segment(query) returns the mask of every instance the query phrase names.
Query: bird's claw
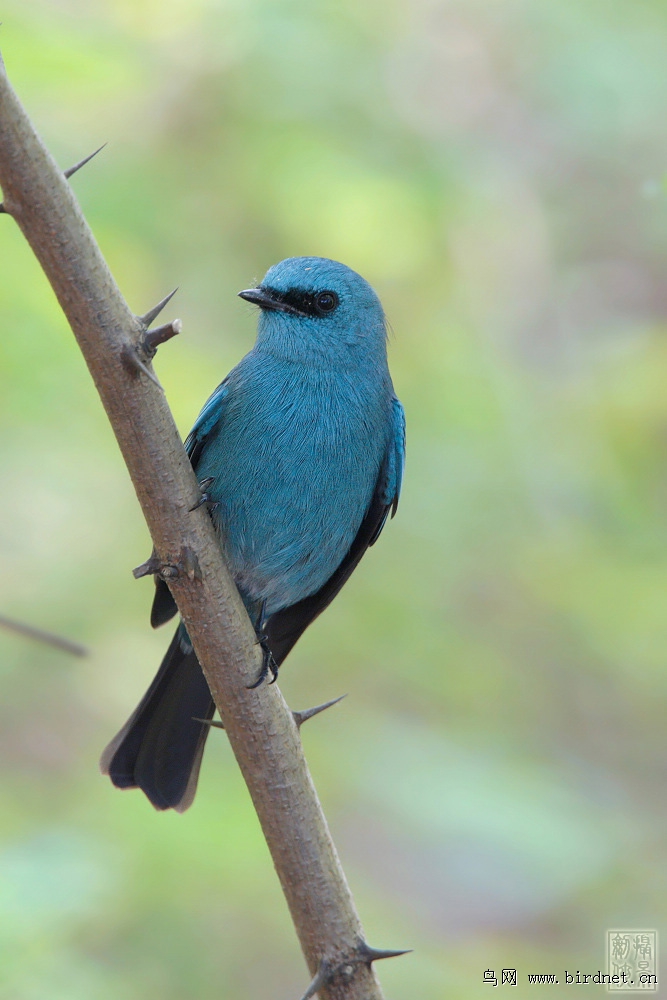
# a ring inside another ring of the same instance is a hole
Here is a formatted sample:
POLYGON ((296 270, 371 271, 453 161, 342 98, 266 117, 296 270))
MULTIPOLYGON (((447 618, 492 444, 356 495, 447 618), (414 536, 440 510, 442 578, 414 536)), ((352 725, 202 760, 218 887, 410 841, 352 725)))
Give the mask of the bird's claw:
POLYGON ((199 486, 202 491, 200 499, 197 502, 193 507, 189 509, 189 512, 193 512, 205 504, 211 512, 219 506, 219 501, 214 501, 206 491, 209 486, 215 481, 215 477, 208 477, 199 482, 199 486))
POLYGON ((262 664, 260 672, 256 680, 252 684, 247 685, 247 689, 252 690, 258 688, 271 673, 271 679, 268 684, 273 684, 276 680, 278 676, 278 665, 268 645, 268 640, 266 635, 263 634, 257 637, 257 643, 261 646, 263 653, 262 664))

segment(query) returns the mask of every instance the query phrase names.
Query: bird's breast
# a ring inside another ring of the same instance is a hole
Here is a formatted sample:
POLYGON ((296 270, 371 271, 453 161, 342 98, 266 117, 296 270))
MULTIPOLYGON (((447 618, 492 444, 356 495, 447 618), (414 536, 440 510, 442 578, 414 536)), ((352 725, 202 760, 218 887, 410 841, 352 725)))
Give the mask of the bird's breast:
POLYGON ((339 373, 281 363, 255 372, 252 365, 233 382, 219 431, 207 446, 197 469, 199 478, 216 477, 208 492, 218 504, 215 513, 230 568, 243 594, 254 601, 266 601, 267 615, 319 590, 346 555, 370 502, 386 447, 389 424, 390 390, 382 381, 354 373, 339 373))

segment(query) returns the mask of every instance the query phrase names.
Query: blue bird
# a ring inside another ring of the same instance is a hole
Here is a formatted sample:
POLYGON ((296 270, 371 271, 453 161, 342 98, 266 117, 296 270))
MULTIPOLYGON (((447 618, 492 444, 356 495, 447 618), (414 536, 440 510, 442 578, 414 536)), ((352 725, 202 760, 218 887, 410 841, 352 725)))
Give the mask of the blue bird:
MULTIPOLYGON (((395 396, 387 364, 385 318, 377 295, 364 279, 344 265, 321 257, 290 258, 270 268, 259 286, 238 294, 261 309, 256 344, 208 399, 184 445, 200 482, 204 485, 223 552, 265 653, 260 681, 276 671, 305 629, 332 601, 398 505, 404 459, 405 427, 403 408, 395 396)), ((185 810, 193 800, 204 746, 215 705, 184 626, 179 625, 155 679, 133 715, 103 753, 101 766, 117 787, 140 787, 157 809, 185 810)), ((155 628, 174 617, 178 609, 165 583, 158 580, 150 621, 155 628)))

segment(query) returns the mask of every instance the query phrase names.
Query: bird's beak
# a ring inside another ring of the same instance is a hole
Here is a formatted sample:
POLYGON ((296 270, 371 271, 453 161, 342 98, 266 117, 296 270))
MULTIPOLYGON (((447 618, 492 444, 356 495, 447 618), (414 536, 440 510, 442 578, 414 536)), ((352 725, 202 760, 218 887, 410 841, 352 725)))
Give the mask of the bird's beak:
POLYGON ((290 302, 285 301, 280 293, 270 288, 261 286, 256 288, 243 290, 238 293, 238 296, 256 305, 265 310, 275 311, 279 311, 294 315, 303 316, 308 315, 290 302))

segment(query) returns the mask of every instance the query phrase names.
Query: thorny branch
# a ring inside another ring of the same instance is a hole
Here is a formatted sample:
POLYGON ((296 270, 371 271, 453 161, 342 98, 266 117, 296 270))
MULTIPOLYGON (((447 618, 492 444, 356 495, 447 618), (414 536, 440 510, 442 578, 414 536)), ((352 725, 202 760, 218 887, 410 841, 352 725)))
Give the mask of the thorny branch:
POLYGON ((318 995, 323 1000, 383 1000, 371 962, 390 955, 368 947, 302 751, 298 725, 308 713, 293 716, 276 685, 249 691, 247 685, 257 675, 259 653, 252 628, 225 565, 206 508, 197 507, 200 492, 151 362, 158 345, 180 331, 178 320, 152 332, 147 330, 167 299, 140 318, 131 312, 114 281, 65 177, 41 142, 6 77, 0 59, 0 181, 5 199, 1 209, 16 220, 45 272, 76 337, 103 402, 126 463, 153 540, 155 553, 147 572, 161 574, 171 588, 208 681, 226 731, 257 811, 313 980, 306 996, 318 995))

